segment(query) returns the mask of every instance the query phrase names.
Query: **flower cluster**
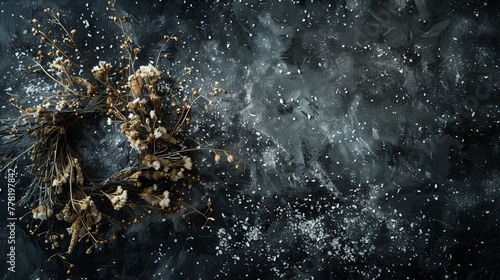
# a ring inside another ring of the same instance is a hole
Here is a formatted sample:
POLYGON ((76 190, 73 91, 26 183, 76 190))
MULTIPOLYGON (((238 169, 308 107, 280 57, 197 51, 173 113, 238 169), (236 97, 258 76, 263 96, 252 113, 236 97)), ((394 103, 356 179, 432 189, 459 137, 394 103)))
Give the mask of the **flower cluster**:
MULTIPOLYGON (((61 14, 45 9, 51 16, 51 22, 62 31, 62 39, 56 36, 57 32, 46 28, 37 20, 31 20, 35 35, 40 37, 41 48, 36 58, 37 65, 30 68, 36 72, 41 72, 58 84, 58 89, 41 103, 25 110, 15 98, 10 100, 11 104, 19 109, 21 116, 13 124, 13 130, 1 137, 15 138, 8 143, 17 143, 26 136, 32 136, 35 143, 13 160, 8 160, 4 168, 22 155, 29 153, 33 162, 33 180, 20 203, 32 203, 32 218, 50 223, 49 230, 37 235, 45 235, 46 241, 52 243, 53 248, 59 248, 62 240, 69 238, 65 253, 56 253, 63 260, 74 251, 78 243, 84 240, 90 244, 86 252, 90 253, 101 244, 105 244, 109 238, 106 229, 110 224, 125 228, 126 219, 111 220, 120 213, 136 215, 142 208, 167 213, 180 212, 184 192, 180 188, 190 188, 199 177, 194 174, 195 163, 187 154, 194 151, 210 150, 215 154, 215 162, 219 163, 221 155, 226 154, 228 163, 239 157, 238 168, 242 159, 236 154, 219 148, 185 147, 183 131, 190 123, 189 113, 199 100, 208 100, 209 106, 214 104, 208 97, 209 93, 228 92, 216 83, 215 87, 205 94, 194 91, 190 97, 178 88, 192 72, 186 67, 180 77, 167 75, 151 64, 135 67, 140 50, 133 47, 133 40, 124 33, 125 17, 111 17, 122 32, 121 54, 128 62, 115 64, 101 61, 91 68, 80 51, 74 37, 76 30, 68 31, 60 20, 61 14), (136 157, 129 166, 105 179, 94 178, 84 170, 78 157, 71 151, 68 133, 70 126, 82 119, 99 114, 107 119, 109 125, 118 124, 136 157), (55 223, 67 224, 68 235, 56 231, 55 223), (55 219, 50 219, 55 212, 55 219)), ((164 36, 166 45, 173 37, 164 36)), ((34 235, 38 229, 38 224, 31 231, 34 235)))

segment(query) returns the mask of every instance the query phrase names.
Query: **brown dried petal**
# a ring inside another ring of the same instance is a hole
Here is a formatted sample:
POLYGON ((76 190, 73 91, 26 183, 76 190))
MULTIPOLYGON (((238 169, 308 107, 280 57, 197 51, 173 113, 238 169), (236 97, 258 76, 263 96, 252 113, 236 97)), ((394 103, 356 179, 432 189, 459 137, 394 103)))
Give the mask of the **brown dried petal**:
POLYGON ((142 78, 138 76, 134 75, 131 75, 129 78, 129 86, 132 92, 133 97, 136 98, 140 97, 142 93, 142 78))

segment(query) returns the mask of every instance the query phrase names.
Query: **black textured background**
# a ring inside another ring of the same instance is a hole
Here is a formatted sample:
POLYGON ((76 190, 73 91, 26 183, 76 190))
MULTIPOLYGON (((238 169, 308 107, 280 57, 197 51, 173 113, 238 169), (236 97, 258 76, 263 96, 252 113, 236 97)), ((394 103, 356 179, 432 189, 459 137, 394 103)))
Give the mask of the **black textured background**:
MULTIPOLYGON (((179 216, 154 219, 131 227, 106 248, 90 256, 78 251, 71 259, 77 265, 71 278, 82 279, 299 279, 500 279, 500 177, 498 159, 500 153, 499 38, 500 14, 498 1, 376 0, 310 1, 165 1, 118 1, 119 13, 131 18, 126 30, 141 47, 145 64, 158 50, 164 34, 177 35, 181 40, 170 49, 172 68, 193 67, 194 75, 190 83, 193 88, 210 86, 216 80, 229 90, 210 112, 193 114, 192 137, 202 136, 204 145, 223 147, 241 154, 250 162, 246 170, 233 173, 231 165, 212 166, 210 155, 200 153, 195 156, 203 181, 188 196, 193 205, 202 208, 209 198, 214 204, 214 219, 206 230, 199 229, 204 221, 200 216, 183 221, 179 216)), ((37 46, 27 20, 43 16, 43 7, 62 11, 64 23, 78 29, 80 44, 93 61, 116 59, 116 49, 108 48, 117 31, 109 20, 105 1, 2 1, 0 11, 0 117, 3 121, 16 112, 6 105, 11 96, 23 96, 23 100, 33 100, 50 90, 51 83, 26 71, 37 46)), ((17 223, 17 273, 4 275, 4 279, 55 279, 65 277, 62 265, 45 261, 53 252, 42 242, 27 235, 22 221, 17 223)), ((92 156, 98 166, 115 168, 117 151, 113 149, 113 139, 120 139, 117 132, 103 123, 89 124, 100 131, 92 156)), ((0 262, 4 265, 7 232, 1 207, 0 262)), ((30 176, 17 167, 24 180, 30 176)), ((2 191, 1 198, 4 206, 6 194, 2 191)))

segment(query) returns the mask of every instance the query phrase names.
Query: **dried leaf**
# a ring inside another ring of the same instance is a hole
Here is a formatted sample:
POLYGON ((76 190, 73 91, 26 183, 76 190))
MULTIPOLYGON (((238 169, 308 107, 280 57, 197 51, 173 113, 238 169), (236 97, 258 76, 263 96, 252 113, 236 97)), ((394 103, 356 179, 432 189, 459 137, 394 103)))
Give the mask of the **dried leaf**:
POLYGON ((133 96, 135 98, 139 98, 142 94, 142 88, 143 84, 142 83, 142 79, 140 76, 132 75, 130 75, 128 83, 130 88, 133 96))

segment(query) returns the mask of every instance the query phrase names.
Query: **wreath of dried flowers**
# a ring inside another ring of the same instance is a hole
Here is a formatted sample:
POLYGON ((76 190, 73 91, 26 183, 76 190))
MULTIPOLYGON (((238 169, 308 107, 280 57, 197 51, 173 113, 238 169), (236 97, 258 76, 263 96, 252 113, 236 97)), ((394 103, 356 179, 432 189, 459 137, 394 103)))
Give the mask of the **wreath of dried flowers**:
MULTIPOLYGON (((39 36, 41 48, 36 57, 36 66, 29 68, 33 71, 41 71, 58 85, 57 91, 35 107, 25 108, 14 98, 8 101, 20 111, 20 117, 12 124, 12 129, 2 136, 8 138, 12 149, 25 138, 34 137, 34 143, 12 159, 5 158, 2 170, 25 155, 31 155, 33 179, 19 205, 31 205, 33 218, 41 221, 31 227, 30 233, 43 238, 58 252, 52 256, 58 256, 68 267, 68 274, 74 265, 67 259, 81 241, 88 242, 85 252, 89 254, 101 244, 107 243, 109 238, 107 228, 112 227, 125 228, 127 220, 117 218, 117 213, 123 212, 131 214, 141 210, 149 215, 156 210, 163 214, 178 212, 183 207, 191 207, 191 212, 196 212, 206 217, 205 227, 212 209, 210 203, 204 213, 183 202, 184 187, 190 189, 193 182, 200 179, 193 170, 194 162, 187 154, 194 151, 207 150, 214 154, 214 160, 217 165, 223 155, 237 170, 244 161, 239 155, 223 149, 203 147, 185 148, 181 132, 190 122, 189 114, 195 104, 201 100, 207 100, 206 109, 215 102, 208 97, 227 92, 216 82, 214 88, 203 94, 193 90, 192 96, 183 95, 179 89, 186 82, 186 77, 191 74, 187 67, 180 76, 170 76, 160 71, 153 65, 135 66, 140 49, 134 47, 133 41, 125 32, 126 17, 114 16, 110 18, 122 32, 117 38, 121 44, 123 62, 115 65, 102 61, 91 69, 75 41, 76 30, 68 30, 61 21, 61 14, 44 9, 50 16, 52 23, 62 31, 62 38, 57 38, 56 32, 46 28, 36 19, 30 20, 35 36, 39 36), (138 157, 122 170, 105 179, 92 179, 84 170, 77 155, 71 150, 68 135, 69 127, 76 122, 96 114, 108 117, 108 123, 120 124, 121 132, 128 140, 130 147, 138 157), (54 225, 66 222, 67 233, 59 232, 54 225), (41 231, 43 221, 48 223, 47 230, 41 231)), ((177 37, 164 36, 164 44, 156 60, 157 65, 164 47, 177 37)), ((114 1, 110 1, 108 10, 115 11, 114 1)), ((134 214, 137 223, 140 219, 134 214)))

